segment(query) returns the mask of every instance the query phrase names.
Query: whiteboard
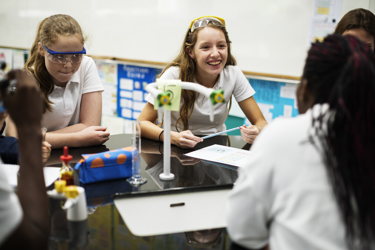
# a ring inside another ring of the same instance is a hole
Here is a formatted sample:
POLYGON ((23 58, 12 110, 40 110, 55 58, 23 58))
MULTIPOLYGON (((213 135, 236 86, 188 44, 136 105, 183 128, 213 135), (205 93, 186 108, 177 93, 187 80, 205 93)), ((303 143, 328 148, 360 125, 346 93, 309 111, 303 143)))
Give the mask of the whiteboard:
MULTIPOLYGON (((85 33, 88 37, 88 41, 85 45, 89 55, 103 56, 168 63, 178 54, 185 34, 192 19, 205 15, 215 15, 225 19, 230 39, 232 43, 232 53, 237 60, 239 67, 244 71, 295 76, 300 76, 308 47, 308 36, 309 20, 313 14, 313 0, 162 0, 67 0, 63 1, 47 0, 0 0, 0 46, 30 48, 35 36, 38 23, 44 18, 54 14, 68 14, 74 17, 81 25, 85 33)), ((375 0, 343 0, 342 10, 344 14, 351 9, 360 7, 364 8, 375 7, 375 0)))

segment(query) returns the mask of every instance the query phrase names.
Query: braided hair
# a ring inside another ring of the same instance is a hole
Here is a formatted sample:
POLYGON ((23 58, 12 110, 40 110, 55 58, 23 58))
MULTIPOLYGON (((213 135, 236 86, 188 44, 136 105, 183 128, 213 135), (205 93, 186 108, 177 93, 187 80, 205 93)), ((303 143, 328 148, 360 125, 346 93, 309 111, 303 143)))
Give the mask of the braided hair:
POLYGON ((307 87, 314 97, 314 104, 328 103, 330 109, 317 117, 313 117, 310 140, 321 152, 333 190, 346 230, 346 238, 349 249, 375 249, 375 103, 375 58, 370 48, 353 36, 330 35, 322 42, 314 43, 308 53, 302 77, 307 80, 307 87))

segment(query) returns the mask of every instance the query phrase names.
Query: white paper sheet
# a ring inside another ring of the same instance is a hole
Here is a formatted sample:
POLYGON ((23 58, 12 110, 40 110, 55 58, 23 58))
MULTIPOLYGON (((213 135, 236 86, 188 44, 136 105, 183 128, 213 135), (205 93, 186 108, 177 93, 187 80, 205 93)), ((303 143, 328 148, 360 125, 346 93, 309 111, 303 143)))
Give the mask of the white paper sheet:
POLYGON ((296 97, 296 91, 297 85, 295 84, 288 84, 288 82, 285 86, 281 86, 280 89, 280 97, 284 98, 295 99, 296 97))
POLYGON ((226 164, 238 167, 245 166, 248 160, 251 155, 251 151, 235 148, 215 144, 192 152, 186 154, 184 155, 205 160, 210 161, 226 164))
POLYGON ((133 110, 138 111, 142 111, 146 103, 147 102, 138 102, 134 101, 133 104, 133 110))
POLYGON ((143 100, 143 91, 133 91, 133 99, 134 101, 138 101, 142 102, 143 100))
MULTIPOLYGON (((8 181, 10 185, 16 187, 17 185, 17 176, 19 168, 19 165, 9 164, 4 164, 0 165, 4 171, 7 177, 8 181)), ((53 182, 59 178, 60 170, 60 168, 54 167, 44 167, 44 175, 46 187, 50 186, 53 182)))
POLYGON ((120 97, 128 98, 132 98, 132 92, 128 91, 120 91, 120 97))
POLYGON ((127 109, 123 108, 122 111, 122 117, 129 118, 133 117, 132 116, 132 114, 131 109, 127 109))
POLYGON ((130 79, 120 78, 120 89, 126 90, 130 90, 131 92, 133 89, 133 80, 130 79))
POLYGON ((129 99, 120 99, 120 107, 125 108, 131 109, 133 105, 133 101, 129 99))
POLYGON ((292 111, 293 107, 290 105, 284 105, 284 117, 292 117, 292 111))

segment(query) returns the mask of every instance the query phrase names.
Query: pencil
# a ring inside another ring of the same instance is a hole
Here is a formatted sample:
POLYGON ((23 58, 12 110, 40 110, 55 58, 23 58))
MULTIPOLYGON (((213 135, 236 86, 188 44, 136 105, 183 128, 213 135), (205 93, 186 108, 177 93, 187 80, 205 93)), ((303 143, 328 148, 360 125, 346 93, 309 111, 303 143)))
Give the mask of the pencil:
POLYGON ((220 132, 210 135, 203 137, 202 138, 202 139, 206 139, 212 137, 225 133, 233 131, 240 129, 240 127, 236 127, 231 129, 230 129, 220 132))

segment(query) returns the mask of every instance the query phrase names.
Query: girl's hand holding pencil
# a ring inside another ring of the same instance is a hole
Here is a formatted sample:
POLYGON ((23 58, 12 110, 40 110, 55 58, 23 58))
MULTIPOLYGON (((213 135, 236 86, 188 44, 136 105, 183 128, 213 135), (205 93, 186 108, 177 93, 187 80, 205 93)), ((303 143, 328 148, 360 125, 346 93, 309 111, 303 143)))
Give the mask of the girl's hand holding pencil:
POLYGON ((253 143, 255 139, 258 135, 260 131, 259 131, 258 127, 254 126, 255 125, 251 125, 247 127, 244 125, 240 127, 241 135, 242 139, 246 142, 250 144, 254 144, 253 143))

